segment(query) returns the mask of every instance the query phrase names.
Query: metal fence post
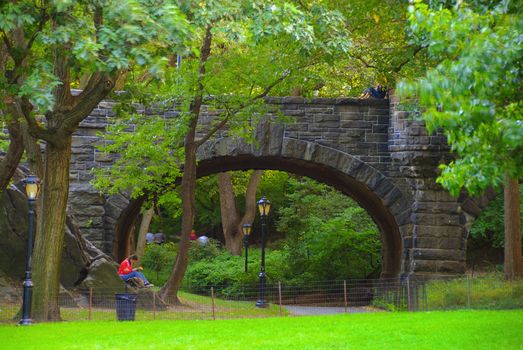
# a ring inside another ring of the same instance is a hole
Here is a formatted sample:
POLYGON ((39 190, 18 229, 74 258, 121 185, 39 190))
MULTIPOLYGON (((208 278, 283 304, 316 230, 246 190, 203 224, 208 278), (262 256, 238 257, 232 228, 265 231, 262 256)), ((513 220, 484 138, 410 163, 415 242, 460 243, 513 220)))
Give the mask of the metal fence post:
POLYGON ((217 319, 215 317, 215 308, 214 291, 214 287, 211 287, 211 291, 212 305, 212 314, 213 320, 217 319))
POLYGON ((428 303, 427 296, 426 285, 426 281, 424 281, 423 286, 423 294, 424 310, 427 311, 428 311, 428 303))
POLYGON ((344 312, 347 313, 348 307, 348 302, 347 291, 347 287, 346 280, 344 280, 344 312))
POLYGON ((281 286, 281 282, 278 282, 278 286, 279 302, 279 315, 281 318, 282 314, 282 295, 281 286))
POLYGON ((153 320, 157 319, 156 318, 156 291, 153 291, 153 320))
POLYGON ((410 311, 411 309, 411 305, 410 284, 410 276, 408 276, 407 279, 407 288, 406 292, 407 304, 407 310, 410 311))
POLYGON ((468 274, 467 277, 467 307, 469 310, 471 306, 470 301, 471 303, 471 287, 470 278, 468 274))
POLYGON ((92 291, 92 287, 90 287, 89 290, 89 302, 88 317, 89 322, 92 318, 92 299, 93 295, 92 291))

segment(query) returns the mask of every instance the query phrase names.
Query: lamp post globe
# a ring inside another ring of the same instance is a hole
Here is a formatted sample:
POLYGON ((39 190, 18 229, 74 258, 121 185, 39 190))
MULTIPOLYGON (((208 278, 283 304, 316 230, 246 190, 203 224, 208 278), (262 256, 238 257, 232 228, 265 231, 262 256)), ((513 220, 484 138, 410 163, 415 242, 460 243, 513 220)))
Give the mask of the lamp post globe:
POLYGON ((262 243, 261 262, 261 266, 259 276, 259 298, 256 303, 256 307, 263 308, 269 307, 265 299, 266 276, 265 271, 265 255, 266 239, 266 235, 267 217, 269 213, 271 208, 270 202, 264 195, 257 203, 260 214, 262 229, 262 243))
POLYGON ((245 256, 245 271, 247 274, 248 270, 248 257, 249 237, 252 229, 252 225, 247 223, 245 224, 243 224, 242 229, 244 236, 245 256))
POLYGON ((34 208, 39 190, 39 178, 33 175, 30 175, 24 180, 25 188, 28 200, 28 228, 27 247, 26 266, 23 287, 22 317, 19 323, 21 325, 28 325, 32 324, 31 314, 32 292, 33 285, 32 280, 32 258, 33 240, 34 224, 35 212, 34 208))

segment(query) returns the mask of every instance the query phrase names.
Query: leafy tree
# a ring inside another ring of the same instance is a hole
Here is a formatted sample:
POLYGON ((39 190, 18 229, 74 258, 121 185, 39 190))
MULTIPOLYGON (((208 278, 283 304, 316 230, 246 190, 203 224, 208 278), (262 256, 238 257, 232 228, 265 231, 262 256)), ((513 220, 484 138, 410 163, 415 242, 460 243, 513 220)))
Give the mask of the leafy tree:
POLYGON ((381 265, 381 244, 379 232, 375 224, 365 211, 346 196, 327 186, 306 178, 298 179, 290 178, 290 183, 286 206, 278 210, 279 218, 277 222, 278 231, 285 233, 286 238, 284 244, 288 261, 287 278, 293 278, 302 281, 308 278, 321 280, 343 278, 365 278, 376 275, 381 265))
MULTIPOLYGON (((30 136, 45 143, 44 162, 34 159, 35 164, 45 164, 44 168, 35 170, 43 180, 40 198, 34 254, 34 280, 33 317, 39 320, 59 320, 58 294, 59 290, 59 268, 62 251, 69 183, 69 167, 71 155, 72 134, 98 103, 109 94, 124 71, 136 65, 149 65, 150 74, 157 74, 166 61, 165 56, 185 32, 185 18, 172 3, 144 0, 100 1, 96 0, 76 1, 40 1, 25 0, 21 1, 4 1, 0 3, 0 65, 1 115, 7 123, 11 138, 12 146, 22 141, 13 128, 26 129, 30 136), (77 87, 83 90, 74 94, 70 89, 77 87)), ((10 159, 10 166, 15 168, 21 154, 12 155, 8 154, 4 160, 10 159)), ((39 148, 34 147, 33 157, 41 157, 39 148)))
POLYGON ((410 27, 417 41, 428 49, 429 56, 439 62, 434 68, 428 70, 425 76, 411 83, 400 86, 403 96, 417 95, 429 131, 443 130, 452 149, 459 157, 449 164, 441 166, 442 172, 437 181, 457 196, 463 187, 473 194, 479 194, 488 186, 500 187, 504 183, 505 193, 505 274, 508 279, 523 275, 523 263, 521 259, 521 241, 519 211, 519 193, 518 180, 523 176, 523 107, 522 96, 523 18, 518 1, 478 2, 472 5, 460 0, 450 8, 440 7, 434 10, 420 0, 410 7, 410 27))
POLYGON ((245 202, 244 216, 240 217, 240 211, 236 201, 235 192, 233 186, 232 175, 229 173, 218 173, 218 185, 220 196, 220 207, 223 230, 226 248, 232 255, 241 255, 243 240, 243 225, 248 224, 252 225, 257 211, 256 198, 256 191, 264 172, 260 170, 255 170, 250 174, 249 179, 244 192, 245 202))
POLYGON ((277 222, 277 229, 289 238, 299 238, 301 234, 307 230, 312 220, 319 220, 323 221, 334 216, 341 214, 347 207, 355 205, 351 199, 330 187, 313 180, 305 177, 295 178, 288 178, 288 187, 285 196, 285 205, 277 208, 279 218, 277 222))
POLYGON ((156 281, 160 280, 159 279, 159 274, 167 265, 173 261, 176 253, 176 246, 171 242, 161 244, 148 244, 145 248, 144 255, 142 261, 145 268, 156 272, 156 281))

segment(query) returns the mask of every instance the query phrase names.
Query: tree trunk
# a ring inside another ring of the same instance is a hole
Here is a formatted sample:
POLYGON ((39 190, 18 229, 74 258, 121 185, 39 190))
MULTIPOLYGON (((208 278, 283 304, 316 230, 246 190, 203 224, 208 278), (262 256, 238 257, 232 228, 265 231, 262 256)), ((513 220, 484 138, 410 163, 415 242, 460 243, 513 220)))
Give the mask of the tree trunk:
MULTIPOLYGON (((205 65, 210 54, 212 38, 211 27, 209 24, 206 30, 201 49, 200 61, 198 73, 197 90, 195 97, 190 109, 191 113, 191 117, 188 121, 188 130, 184 140, 184 169, 181 183, 182 219, 179 247, 174 268, 168 280, 160 292, 163 300, 170 296, 172 302, 178 304, 181 302, 176 295, 180 287, 186 270, 188 265, 189 237, 194 225, 195 207, 196 179, 196 153, 201 143, 205 142, 205 138, 197 142, 196 139, 196 130, 203 100, 203 92, 204 90, 203 81, 205 74, 205 65)), ((212 132, 206 136, 210 136, 212 132)))
POLYGON ((263 170, 254 170, 251 176, 246 190, 245 199, 245 212, 243 217, 239 224, 238 229, 239 232, 242 233, 242 226, 247 223, 252 224, 254 220, 257 211, 256 194, 257 189, 260 182, 263 174, 263 170))
POLYGON ((149 230, 149 228, 154 212, 154 208, 151 207, 143 213, 142 218, 140 225, 137 242, 136 249, 136 254, 141 261, 142 256, 143 258, 146 242, 146 235, 149 230))
MULTIPOLYGON (((128 257, 134 254, 135 242, 135 238, 136 225, 132 225, 131 229, 128 236, 127 235, 127 240, 125 244, 125 256, 128 257)), ((134 221, 136 222, 137 220, 135 219, 134 221)))
POLYGON ((42 180, 44 176, 44 168, 41 149, 36 139, 30 135, 27 129, 27 125, 25 123, 21 125, 23 134, 23 139, 26 157, 28 162, 31 173, 37 175, 42 180))
POLYGON ((256 213, 256 191, 262 176, 263 170, 255 170, 251 175, 246 191, 245 198, 245 211, 244 215, 240 220, 240 215, 236 205, 231 176, 227 173, 222 173, 218 174, 218 182, 220 197, 220 204, 222 224, 225 240, 226 249, 233 255, 241 255, 243 240, 243 224, 247 223, 252 224, 256 213))
POLYGON ((242 237, 241 230, 238 231, 240 220, 240 215, 236 203, 232 180, 230 173, 224 173, 218 173, 218 183, 220 203, 221 218, 226 248, 232 255, 241 255, 242 247, 242 237))
POLYGON ((60 280, 60 265, 63 247, 69 183, 69 169, 71 154, 71 135, 62 137, 63 143, 58 147, 50 143, 46 144, 44 177, 39 204, 43 203, 47 205, 40 208, 37 229, 33 259, 34 284, 33 303, 33 319, 40 321, 55 321, 60 320, 60 312, 58 300, 60 280))
POLYGON ((505 278, 509 280, 523 277, 523 263, 522 258, 521 235, 520 202, 520 196, 518 180, 512 178, 507 174, 505 178, 506 183, 504 190, 504 210, 505 214, 504 219, 505 230, 504 269, 505 278))
POLYGON ((19 122, 16 118, 7 123, 10 140, 9 146, 5 156, 0 163, 0 192, 2 192, 6 189, 18 166, 24 151, 22 130, 19 122))
MULTIPOLYGON (((190 245, 189 235, 192 230, 194 222, 195 210, 196 168, 196 152, 197 148, 196 143, 192 142, 185 145, 185 156, 184 171, 182 177, 181 187, 182 205, 182 226, 178 251, 174 268, 168 280, 161 291, 161 295, 162 299, 167 300, 175 304, 180 304, 177 294, 182 282, 186 270, 188 265, 188 253, 190 245)), ((193 132, 189 131, 188 136, 189 137, 192 132, 194 141, 195 127, 193 132)))

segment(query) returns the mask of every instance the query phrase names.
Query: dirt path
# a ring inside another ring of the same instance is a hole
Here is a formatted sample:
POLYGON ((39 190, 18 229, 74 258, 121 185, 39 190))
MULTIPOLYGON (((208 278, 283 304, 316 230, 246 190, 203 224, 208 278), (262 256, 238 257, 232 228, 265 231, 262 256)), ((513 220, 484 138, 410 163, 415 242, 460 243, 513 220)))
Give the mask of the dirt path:
MULTIPOLYGON (((309 306, 305 306, 283 305, 291 314, 296 315, 323 315, 334 314, 345 313, 345 307, 323 307, 309 306)), ((384 310, 377 309, 370 307, 350 307, 346 309, 348 313, 358 313, 379 312, 384 310)))

